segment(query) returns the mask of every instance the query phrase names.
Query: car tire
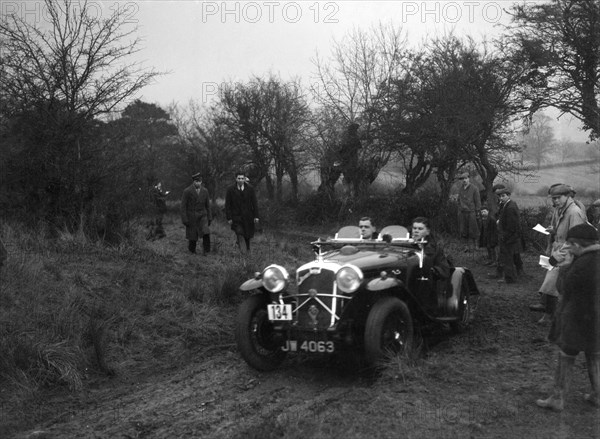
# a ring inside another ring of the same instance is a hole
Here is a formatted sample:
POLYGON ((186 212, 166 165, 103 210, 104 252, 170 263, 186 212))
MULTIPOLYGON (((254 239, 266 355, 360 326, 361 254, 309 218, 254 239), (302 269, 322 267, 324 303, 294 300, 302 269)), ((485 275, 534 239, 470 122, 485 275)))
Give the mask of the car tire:
POLYGON ((457 320, 450 322, 450 326, 451 330, 455 333, 459 333, 463 332, 468 328, 471 318, 471 299, 467 280, 463 277, 461 280, 461 290, 459 299, 458 303, 457 320))
POLYGON ((368 365, 376 366, 387 356, 402 353, 408 353, 412 344, 413 338, 413 324, 411 315, 406 303, 395 297, 384 297, 375 303, 370 311, 366 321, 364 338, 365 346, 365 354, 368 365))
POLYGON ((276 343, 273 338, 273 328, 272 324, 268 319, 267 306, 267 301, 263 296, 255 295, 248 298, 239 305, 235 334, 236 342, 242 357, 251 367, 260 371, 270 371, 276 369, 282 362, 287 354, 281 348, 280 344, 276 343))

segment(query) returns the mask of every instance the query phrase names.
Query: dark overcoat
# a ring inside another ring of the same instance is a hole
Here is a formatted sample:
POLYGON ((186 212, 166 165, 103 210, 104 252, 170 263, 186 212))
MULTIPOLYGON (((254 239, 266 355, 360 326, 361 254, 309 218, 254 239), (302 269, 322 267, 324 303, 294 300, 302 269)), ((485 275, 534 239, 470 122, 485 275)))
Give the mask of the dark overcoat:
POLYGON ((519 216, 519 210, 517 205, 514 201, 509 199, 504 205, 502 205, 498 213, 498 241, 500 245, 505 247, 509 253, 516 253, 521 251, 521 234, 519 216))
POLYGON ((585 248, 583 253, 575 258, 569 267, 561 267, 561 270, 566 270, 560 286, 562 296, 556 312, 550 333, 549 339, 554 342, 564 351, 582 351, 591 353, 600 351, 600 245, 596 244, 585 248))
POLYGON ((202 186, 198 192, 193 184, 183 190, 181 206, 181 218, 183 223, 186 227, 186 239, 193 241, 197 241, 201 235, 210 234, 209 223, 212 219, 210 207, 210 199, 208 191, 202 186))
POLYGON ((479 241, 479 247, 486 248, 495 248, 498 244, 497 219, 491 214, 484 221, 482 218, 482 227, 480 236, 479 241))
POLYGON ((254 218, 259 218, 259 215, 256 196, 254 189, 251 185, 245 183, 242 190, 238 189, 237 184, 230 186, 227 190, 225 208, 226 219, 232 221, 231 228, 238 235, 242 235, 248 239, 254 237, 255 227, 254 218))

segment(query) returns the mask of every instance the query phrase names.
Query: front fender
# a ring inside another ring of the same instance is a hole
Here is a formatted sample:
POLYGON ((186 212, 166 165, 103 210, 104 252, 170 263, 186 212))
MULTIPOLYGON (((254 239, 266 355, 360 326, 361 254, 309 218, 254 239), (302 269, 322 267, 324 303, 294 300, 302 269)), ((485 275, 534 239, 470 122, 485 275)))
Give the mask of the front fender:
POLYGON ((262 288, 263 284, 262 283, 262 279, 259 279, 253 278, 246 281, 240 286, 240 290, 243 291, 251 291, 253 290, 262 288))
POLYGON ((379 277, 369 281, 366 286, 366 289, 370 291, 379 291, 386 290, 392 288, 397 287, 403 284, 400 280, 394 277, 388 277, 384 279, 379 277))

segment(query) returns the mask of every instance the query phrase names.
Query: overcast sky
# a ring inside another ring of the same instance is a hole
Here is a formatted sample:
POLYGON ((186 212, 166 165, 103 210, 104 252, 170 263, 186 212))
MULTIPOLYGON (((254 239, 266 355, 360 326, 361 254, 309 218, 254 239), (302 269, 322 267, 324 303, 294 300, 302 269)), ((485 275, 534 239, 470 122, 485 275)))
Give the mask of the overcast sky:
MULTIPOLYGON (((299 76, 305 86, 315 82, 312 60, 318 52, 321 57, 329 57, 332 39, 340 39, 355 27, 367 29, 380 23, 392 23, 403 28, 411 45, 417 46, 427 37, 452 32, 458 35, 469 35, 478 40, 491 39, 502 31, 501 25, 511 22, 507 10, 513 2, 505 0, 423 1, 248 1, 143 0, 132 1, 110 0, 88 0, 88 4, 99 14, 110 14, 115 7, 124 8, 132 26, 137 25, 139 35, 143 38, 141 58, 147 65, 168 73, 142 91, 140 98, 164 106, 174 102, 185 104, 191 99, 208 103, 216 94, 219 84, 228 81, 246 81, 253 75, 279 74, 284 80, 299 76)), ((2 0, 2 13, 13 11, 26 15, 28 19, 44 18, 42 1, 2 0)), ((578 124, 564 117, 555 126, 557 139, 564 136, 584 141, 586 136, 578 131, 578 124)))
POLYGON ((355 1, 319 2, 311 1, 220 2, 187 0, 183 1, 150 1, 122 4, 131 6, 131 17, 138 22, 140 33, 146 37, 144 55, 148 62, 157 68, 171 73, 159 79, 158 83, 144 91, 144 98, 161 102, 186 101, 191 97, 198 99, 210 99, 218 83, 230 80, 246 80, 253 74, 262 75, 271 71, 285 78, 301 77, 304 83, 310 83, 314 67, 311 60, 318 51, 321 56, 328 56, 332 39, 340 39, 354 27, 368 28, 382 22, 391 22, 405 29, 410 43, 416 45, 427 36, 452 31, 462 34, 469 34, 479 39, 498 34, 495 24, 508 21, 508 16, 502 8, 502 2, 482 1, 383 1, 379 2, 355 1))

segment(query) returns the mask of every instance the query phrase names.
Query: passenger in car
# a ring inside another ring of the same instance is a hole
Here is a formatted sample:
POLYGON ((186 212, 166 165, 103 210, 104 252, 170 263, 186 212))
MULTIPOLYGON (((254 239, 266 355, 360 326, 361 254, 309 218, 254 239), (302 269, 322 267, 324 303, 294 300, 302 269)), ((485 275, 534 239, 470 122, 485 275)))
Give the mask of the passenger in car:
POLYGON ((363 239, 369 239, 374 240, 378 238, 378 232, 376 232, 376 228, 373 220, 369 217, 362 217, 359 221, 359 226, 362 240, 363 239))
POLYGON ((445 254, 441 245, 436 240, 432 232, 429 219, 424 217, 415 217, 412 222, 412 238, 416 241, 422 240, 426 241, 424 248, 425 259, 424 262, 424 267, 427 269, 431 268, 435 276, 446 279, 450 277, 451 271, 451 264, 445 254))

